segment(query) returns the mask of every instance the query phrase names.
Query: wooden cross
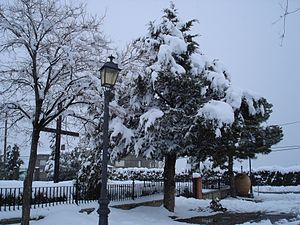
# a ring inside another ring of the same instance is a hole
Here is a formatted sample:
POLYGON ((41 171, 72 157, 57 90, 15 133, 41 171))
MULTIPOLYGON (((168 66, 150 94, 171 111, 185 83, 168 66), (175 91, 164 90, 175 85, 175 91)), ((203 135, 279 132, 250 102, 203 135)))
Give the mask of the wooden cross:
POLYGON ((53 179, 54 183, 58 183, 59 181, 59 169, 60 153, 61 139, 61 135, 66 135, 75 137, 79 137, 79 133, 70 131, 66 131, 61 129, 62 121, 62 116, 60 116, 57 118, 56 125, 56 129, 52 128, 42 128, 42 131, 50 133, 55 133, 56 140, 55 143, 55 151, 54 170, 54 175, 53 179))

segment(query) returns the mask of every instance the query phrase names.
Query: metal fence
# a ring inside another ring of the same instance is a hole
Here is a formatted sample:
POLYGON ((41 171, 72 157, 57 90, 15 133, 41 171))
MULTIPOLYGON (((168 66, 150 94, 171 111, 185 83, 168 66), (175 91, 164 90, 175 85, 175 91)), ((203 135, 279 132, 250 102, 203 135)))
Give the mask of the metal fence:
POLYGON ((155 194, 162 193, 163 191, 163 182, 161 181, 141 181, 143 182, 137 181, 132 181, 132 183, 130 184, 110 184, 108 188, 108 196, 111 201, 118 201, 134 199, 144 197, 142 196, 147 196, 155 194))
MULTIPOLYGON (((77 202, 76 197, 73 193, 76 193, 76 186, 60 186, 56 187, 32 187, 31 207, 33 208, 40 207, 44 207, 56 205, 61 204, 72 204, 77 202)), ((0 188, 0 211, 15 210, 19 210, 22 204, 23 188, 0 188)))
POLYGON ((176 196, 192 197, 193 195, 193 183, 191 179, 188 179, 184 180, 180 180, 176 181, 176 196))
MULTIPOLYGON (((31 208, 46 207, 61 204, 76 204, 85 203, 98 200, 100 193, 92 193, 84 188, 83 188, 76 185, 72 186, 44 187, 33 187, 32 189, 31 208)), ((127 183, 108 184, 108 196, 111 201, 121 201, 133 199, 160 193, 163 193, 163 181, 132 181, 131 183, 127 183)), ((19 210, 22 204, 22 200, 23 188, 0 188, 0 211, 19 210)), ((184 195, 184 196, 188 197, 192 196, 192 180, 176 181, 176 196, 184 195)))
POLYGON ((214 178, 204 179, 202 181, 202 188, 205 189, 221 189, 229 186, 229 182, 223 178, 221 177, 212 177, 214 178))

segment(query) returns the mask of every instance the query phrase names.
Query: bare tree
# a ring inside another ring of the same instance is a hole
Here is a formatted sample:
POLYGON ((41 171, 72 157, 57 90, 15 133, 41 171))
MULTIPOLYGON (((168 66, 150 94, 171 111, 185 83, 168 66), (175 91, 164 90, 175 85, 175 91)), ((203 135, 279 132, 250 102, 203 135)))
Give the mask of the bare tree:
POLYGON ((282 46, 284 38, 285 38, 286 32, 286 25, 287 17, 291 15, 291 14, 295 14, 300 12, 300 6, 298 6, 291 8, 290 4, 290 0, 283 0, 280 4, 281 10, 282 8, 282 13, 278 19, 274 22, 274 24, 280 22, 282 22, 282 31, 280 36, 281 42, 280 46, 281 45, 282 46))
POLYGON ((37 154, 38 143, 41 130, 55 120, 58 116, 69 112, 72 106, 85 102, 81 94, 88 88, 90 77, 99 67, 99 63, 108 44, 101 32, 101 18, 87 17, 84 5, 69 5, 58 0, 14 0, 0 3, 0 51, 2 56, 0 60, 0 89, 1 109, 13 116, 15 123, 22 121, 30 123, 32 131, 29 163, 26 177, 24 181, 22 216, 22 225, 29 225, 30 213, 30 204, 33 176, 37 154))

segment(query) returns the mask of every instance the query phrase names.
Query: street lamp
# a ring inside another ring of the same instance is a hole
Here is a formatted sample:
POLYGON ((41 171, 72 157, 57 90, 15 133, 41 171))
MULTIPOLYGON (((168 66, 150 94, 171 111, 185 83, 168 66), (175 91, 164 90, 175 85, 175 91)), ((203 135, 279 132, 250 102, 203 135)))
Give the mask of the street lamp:
POLYGON ((109 57, 110 61, 105 63, 100 69, 101 81, 101 86, 105 87, 104 94, 104 111, 103 134, 103 155, 101 177, 101 191, 99 201, 99 207, 98 211, 99 217, 99 225, 108 225, 108 215, 110 211, 108 207, 109 201, 107 194, 107 176, 108 154, 108 140, 109 118, 109 99, 111 95, 110 93, 111 89, 115 84, 120 70, 118 67, 118 65, 113 62, 114 57, 112 55, 109 57))
POLYGON ((101 85, 108 88, 112 88, 115 84, 119 73, 121 69, 119 69, 117 64, 113 62, 113 60, 115 57, 111 55, 111 56, 107 57, 111 60, 110 61, 105 63, 100 70, 101 80, 101 85))

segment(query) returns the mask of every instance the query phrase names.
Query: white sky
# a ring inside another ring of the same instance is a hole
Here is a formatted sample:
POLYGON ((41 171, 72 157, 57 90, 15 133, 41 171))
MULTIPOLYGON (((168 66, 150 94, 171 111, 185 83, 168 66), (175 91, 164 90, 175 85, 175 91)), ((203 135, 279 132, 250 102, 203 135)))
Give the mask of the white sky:
MULTIPOLYGON (((203 53, 210 59, 220 59, 226 66, 231 73, 233 85, 254 91, 264 96, 274 105, 269 124, 281 124, 289 122, 300 121, 300 108, 299 104, 300 94, 300 66, 300 13, 287 17, 286 34, 282 48, 280 44, 280 34, 282 27, 282 22, 273 24, 280 16, 282 12, 280 6, 281 0, 247 0, 243 1, 235 0, 174 0, 180 16, 183 20, 198 19, 200 23, 195 26, 193 32, 201 35, 198 39, 203 53)), ((141 35, 146 35, 148 22, 160 18, 162 9, 169 6, 169 0, 85 0, 91 13, 101 16, 105 14, 104 25, 104 32, 112 41, 114 46, 119 48, 124 47, 127 43, 141 35)), ((260 156, 252 162, 254 167, 270 165, 289 166, 300 164, 300 149, 296 150, 272 153, 267 156, 260 156)), ((300 145, 299 135, 300 131, 300 123, 284 126, 284 139, 278 146, 300 145)), ((300 5, 299 1, 290 0, 291 9, 300 5)))

